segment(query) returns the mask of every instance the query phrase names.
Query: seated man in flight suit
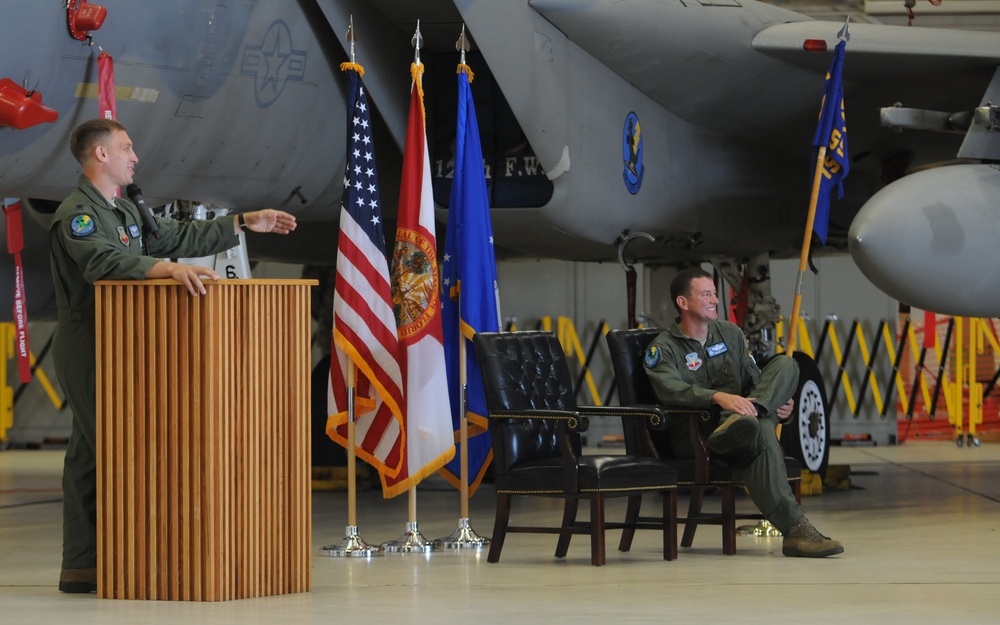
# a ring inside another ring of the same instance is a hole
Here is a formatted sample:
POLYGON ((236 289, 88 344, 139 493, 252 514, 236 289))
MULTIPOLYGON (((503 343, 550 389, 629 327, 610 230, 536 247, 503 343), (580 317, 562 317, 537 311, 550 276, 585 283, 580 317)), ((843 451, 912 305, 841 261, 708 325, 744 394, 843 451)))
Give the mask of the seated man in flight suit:
MULTIPOLYGON (((761 512, 784 536, 782 551, 785 556, 822 557, 843 553, 841 543, 820 534, 808 520, 789 487, 782 451, 775 433, 776 425, 792 414, 792 398, 798 383, 798 367, 794 359, 784 355, 774 356, 761 371, 749 353, 747 340, 738 326, 718 318, 718 300, 712 276, 698 266, 680 271, 671 284, 671 298, 680 315, 679 321, 655 338, 645 352, 644 365, 658 398, 662 403, 684 408, 707 409, 717 405, 721 410, 720 421, 705 442, 712 452, 736 458, 740 467, 735 476, 745 483, 751 497, 761 512)), ((671 448, 678 458, 693 458, 687 420, 675 420, 668 425, 671 448)))

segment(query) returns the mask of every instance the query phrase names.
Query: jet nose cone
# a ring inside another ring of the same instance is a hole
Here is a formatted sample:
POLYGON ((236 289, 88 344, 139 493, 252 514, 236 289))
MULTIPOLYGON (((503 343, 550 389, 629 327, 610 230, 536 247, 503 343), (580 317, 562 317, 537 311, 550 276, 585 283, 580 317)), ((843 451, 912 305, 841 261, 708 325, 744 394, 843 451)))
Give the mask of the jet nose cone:
POLYGON ((857 266, 873 284, 899 301, 922 309, 948 314, 975 317, 991 317, 1000 314, 1000 191, 1000 172, 989 166, 961 165, 938 168, 910 175, 890 185, 873 196, 856 216, 850 228, 848 240, 850 252, 857 266))

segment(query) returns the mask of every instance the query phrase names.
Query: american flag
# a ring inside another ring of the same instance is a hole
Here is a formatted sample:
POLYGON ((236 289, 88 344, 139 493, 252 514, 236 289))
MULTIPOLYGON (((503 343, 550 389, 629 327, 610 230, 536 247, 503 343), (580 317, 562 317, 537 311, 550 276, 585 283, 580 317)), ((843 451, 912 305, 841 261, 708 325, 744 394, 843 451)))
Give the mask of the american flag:
POLYGON ((334 441, 347 447, 348 393, 346 375, 349 359, 357 369, 355 389, 356 454, 382 473, 395 477, 401 468, 402 381, 397 334, 385 247, 369 106, 359 65, 344 64, 350 83, 348 95, 347 164, 342 202, 334 307, 333 351, 327 432, 334 441))

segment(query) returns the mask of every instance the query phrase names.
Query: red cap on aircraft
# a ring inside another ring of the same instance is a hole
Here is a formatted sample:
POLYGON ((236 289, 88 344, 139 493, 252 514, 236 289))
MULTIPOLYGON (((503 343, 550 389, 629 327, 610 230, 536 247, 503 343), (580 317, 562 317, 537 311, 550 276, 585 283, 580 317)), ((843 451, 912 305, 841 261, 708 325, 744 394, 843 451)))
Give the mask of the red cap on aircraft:
POLYGON ((70 0, 67 6, 67 16, 70 33, 74 38, 82 41, 89 37, 90 31, 100 29, 107 15, 107 10, 104 6, 87 4, 87 0, 70 0))
POLYGON ((41 94, 37 92, 28 93, 24 88, 7 78, 2 78, 0 82, 0 126, 8 126, 19 130, 28 128, 43 123, 56 121, 58 117, 58 112, 41 104, 41 94))

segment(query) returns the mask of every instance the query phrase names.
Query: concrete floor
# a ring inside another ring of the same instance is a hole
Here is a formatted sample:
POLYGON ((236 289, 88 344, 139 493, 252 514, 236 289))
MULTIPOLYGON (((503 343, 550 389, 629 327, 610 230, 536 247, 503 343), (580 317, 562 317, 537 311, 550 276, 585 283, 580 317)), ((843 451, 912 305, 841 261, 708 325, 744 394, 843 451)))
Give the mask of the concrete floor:
MULTIPOLYGON (((949 442, 918 442, 895 447, 833 448, 830 463, 850 466, 852 489, 803 498, 810 517, 819 530, 845 543, 844 555, 823 560, 783 558, 780 538, 739 537, 737 556, 723 556, 718 528, 700 527, 693 545, 672 562, 662 561, 657 532, 638 532, 631 553, 616 552, 618 532, 610 530, 607 566, 591 567, 587 540, 576 536, 564 561, 553 558, 555 536, 509 534, 500 563, 488 565, 485 553, 468 550, 362 558, 332 558, 321 555, 321 547, 340 542, 347 520, 346 492, 313 493, 313 588, 309 593, 216 603, 120 601, 57 592, 61 535, 61 450, 11 450, 0 452, 0 621, 6 625, 54 622, 117 624, 234 623, 545 623, 718 623, 996 623, 1000 618, 1000 444, 961 449, 949 442)), ((358 524, 361 536, 372 544, 396 539, 405 529, 407 497, 384 500, 376 489, 358 495, 358 524)), ((418 490, 418 521, 425 538, 446 537, 457 527, 459 494, 435 477, 418 490)), ((494 501, 492 487, 485 484, 471 500, 471 526, 484 536, 492 532, 494 501)), ((561 512, 553 500, 531 499, 528 505, 515 505, 513 521, 532 515, 556 523, 561 512)), ((620 500, 609 505, 609 519, 622 517, 620 500)), ((740 497, 739 507, 753 509, 748 497, 740 497)))

